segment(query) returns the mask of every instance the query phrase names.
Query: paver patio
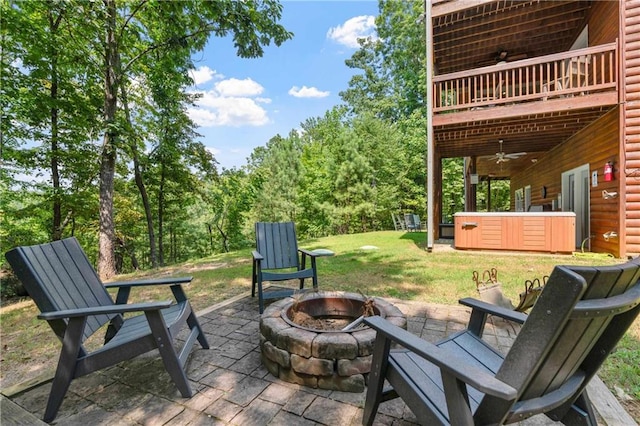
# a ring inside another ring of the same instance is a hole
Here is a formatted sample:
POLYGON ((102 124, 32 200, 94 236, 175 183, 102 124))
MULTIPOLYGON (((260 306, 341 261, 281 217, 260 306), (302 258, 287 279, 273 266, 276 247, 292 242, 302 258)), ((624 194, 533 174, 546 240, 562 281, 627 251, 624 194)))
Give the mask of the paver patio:
MULTIPOLYGON (((167 374, 157 353, 153 352, 135 359, 73 381, 54 424, 65 425, 294 425, 360 425, 365 393, 351 393, 309 388, 282 381, 273 376, 261 365, 259 343, 259 319, 257 298, 238 297, 200 312, 199 317, 211 346, 208 351, 195 346, 188 364, 188 373, 195 395, 189 399, 182 398, 167 374)), ((470 309, 463 307, 390 300, 407 316, 407 330, 433 343, 448 334, 466 327, 470 309)), ((382 403, 376 419, 378 425, 417 425, 417 419, 400 399, 382 403)), ((29 412, 41 419, 52 384, 45 383, 16 395, 9 395, 10 399, 29 412)), ((518 331, 518 326, 499 319, 490 318, 483 337, 492 345, 502 351, 507 350, 518 331)), ((540 414, 519 424, 526 425, 556 424, 540 414)), ((10 425, 3 417, 3 426, 10 425)))

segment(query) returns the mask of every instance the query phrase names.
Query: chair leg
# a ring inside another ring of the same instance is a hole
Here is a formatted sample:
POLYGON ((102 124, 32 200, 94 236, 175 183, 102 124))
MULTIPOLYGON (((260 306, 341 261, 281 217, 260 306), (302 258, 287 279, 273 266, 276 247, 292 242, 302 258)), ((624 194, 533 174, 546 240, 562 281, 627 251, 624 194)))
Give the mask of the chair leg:
POLYGON ((317 291, 318 289, 318 282, 316 264, 316 260, 313 256, 311 259, 313 273, 312 280, 314 291, 317 291))
POLYGON ((202 328, 193 310, 189 316, 188 315, 187 322, 188 325, 191 330, 197 329, 199 333, 197 339, 203 349, 209 349, 209 345, 202 328))
POLYGON ((481 338, 483 334, 488 314, 484 311, 473 309, 468 323, 467 328, 471 333, 481 338))
POLYGON ((560 420, 560 422, 566 425, 587 426, 597 426, 597 420, 590 400, 587 394, 586 390, 584 390, 567 412, 560 420))
MULTIPOLYGON (((299 270, 304 270, 306 267, 306 257, 308 257, 304 254, 302 254, 302 258, 301 263, 299 270)), ((304 287, 304 282, 305 278, 300 278, 299 281, 299 288, 301 291, 304 287)))
POLYGON ((261 279, 260 281, 259 279, 257 283, 258 288, 259 308, 259 313, 262 314, 264 310, 264 309, 263 288, 261 279))
POLYGON ((257 262, 253 261, 252 272, 252 284, 251 297, 255 297, 255 291, 257 279, 256 263, 257 262))
POLYGON ((362 424, 366 426, 371 426, 378 410, 379 405, 382 401, 383 388, 387 367, 390 348, 390 340, 382 337, 378 334, 374 344, 371 371, 368 378, 368 384, 364 410, 362 424))
POLYGON ((157 346, 165 367, 181 394, 185 398, 190 398, 192 395, 192 391, 182 364, 173 346, 173 342, 161 313, 158 311, 146 311, 145 314, 148 321, 155 342, 157 346))
POLYGON ((77 358, 80 350, 82 335, 86 321, 86 317, 78 317, 70 319, 63 339, 63 343, 59 361, 52 385, 43 420, 48 423, 54 420, 65 396, 71 382, 75 376, 77 358))

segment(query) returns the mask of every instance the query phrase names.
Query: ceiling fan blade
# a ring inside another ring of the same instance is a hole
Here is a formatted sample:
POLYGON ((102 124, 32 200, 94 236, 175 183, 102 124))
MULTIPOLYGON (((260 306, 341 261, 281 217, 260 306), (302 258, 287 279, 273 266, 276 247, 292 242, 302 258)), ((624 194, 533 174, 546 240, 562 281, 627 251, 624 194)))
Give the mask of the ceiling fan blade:
POLYGON ((517 153, 512 153, 503 155, 505 156, 505 157, 514 159, 518 158, 527 154, 526 152, 519 152, 517 153))

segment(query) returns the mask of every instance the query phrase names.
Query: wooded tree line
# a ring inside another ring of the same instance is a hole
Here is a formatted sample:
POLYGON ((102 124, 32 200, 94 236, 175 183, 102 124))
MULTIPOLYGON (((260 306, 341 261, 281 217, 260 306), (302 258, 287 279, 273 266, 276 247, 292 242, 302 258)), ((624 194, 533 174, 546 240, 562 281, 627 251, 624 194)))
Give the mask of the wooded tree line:
MULTIPOLYGON (((259 57, 270 42, 279 45, 294 36, 279 23, 283 6, 274 0, 202 1, 104 0, 98 1, 2 1, 2 84, 0 95, 2 106, 0 198, 2 252, 18 245, 39 243, 75 235, 95 262, 103 279, 131 269, 153 267, 252 245, 254 221, 295 220, 300 238, 391 228, 390 213, 413 212, 425 217, 425 106, 424 27, 415 23, 424 2, 379 1, 378 40, 362 40, 361 48, 345 63, 357 72, 341 95, 343 102, 319 117, 311 117, 287 135, 275 135, 252 153, 245 167, 219 170, 215 159, 198 139, 197 128, 185 112, 195 99, 186 91, 192 82, 189 72, 195 67, 190 57, 203 48, 209 37, 232 36, 239 57, 259 57)), ((462 168, 460 159, 445 160, 444 203, 463 208, 462 168)))

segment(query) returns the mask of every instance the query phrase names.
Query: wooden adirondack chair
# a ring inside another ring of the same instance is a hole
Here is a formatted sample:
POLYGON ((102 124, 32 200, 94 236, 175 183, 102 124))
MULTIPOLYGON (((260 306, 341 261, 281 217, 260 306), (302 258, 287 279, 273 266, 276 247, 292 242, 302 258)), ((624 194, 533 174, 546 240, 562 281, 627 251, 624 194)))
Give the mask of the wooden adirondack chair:
POLYGON ((405 230, 405 223, 403 219, 398 215, 396 215, 393 213, 390 215, 392 216, 392 220, 394 224, 394 228, 396 231, 401 230, 405 230))
POLYGON ((263 292, 263 281, 282 281, 294 279, 299 279, 299 290, 304 289, 304 280, 311 277, 314 290, 318 289, 316 258, 321 255, 308 250, 298 248, 294 222, 273 223, 259 222, 255 224, 256 240, 256 250, 252 251, 253 260, 252 283, 252 297, 255 297, 256 285, 258 289, 259 305, 259 311, 262 315, 264 308, 264 299, 281 298, 291 296, 295 290, 288 289, 277 291, 263 292), (306 267, 306 257, 311 259, 311 268, 306 267), (299 252, 302 257, 300 262, 299 252))
POLYGON ((418 216, 413 214, 405 214, 404 217, 406 230, 411 231, 419 231, 419 218, 417 224, 415 219, 419 217, 418 216))
POLYGON ((72 380, 152 350, 158 349, 167 370, 184 398, 191 397, 193 393, 183 368, 196 338, 204 349, 208 349, 209 345, 181 285, 191 281, 191 277, 111 283, 103 285, 76 239, 69 238, 47 244, 14 248, 5 254, 6 258, 41 312, 38 318, 46 320, 63 344, 44 416, 46 422, 53 421, 72 380), (148 285, 169 285, 177 303, 170 301, 126 304, 132 288, 148 285), (86 340, 108 322, 104 345, 90 353, 83 345, 86 340), (173 339, 184 326, 188 326, 191 331, 179 353, 175 349, 173 339), (108 288, 119 288, 115 304, 108 292, 108 288), (143 312, 144 314, 125 318, 124 313, 143 312))
POLYGON ((565 424, 596 426, 595 415, 586 391, 587 384, 640 312, 640 264, 635 260, 616 266, 592 267, 556 266, 529 316, 473 299, 461 299, 462 304, 472 307, 468 328, 434 345, 392 325, 380 317, 366 317, 365 322, 377 331, 362 424, 372 425, 380 401, 400 396, 423 424, 481 425, 514 423, 540 413, 565 424), (524 324, 506 356, 501 354, 480 339, 488 313, 524 324), (385 378, 393 389, 382 391, 385 378), (403 349, 389 350, 393 343, 400 345, 403 349))

